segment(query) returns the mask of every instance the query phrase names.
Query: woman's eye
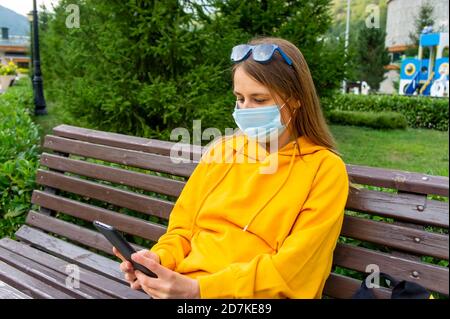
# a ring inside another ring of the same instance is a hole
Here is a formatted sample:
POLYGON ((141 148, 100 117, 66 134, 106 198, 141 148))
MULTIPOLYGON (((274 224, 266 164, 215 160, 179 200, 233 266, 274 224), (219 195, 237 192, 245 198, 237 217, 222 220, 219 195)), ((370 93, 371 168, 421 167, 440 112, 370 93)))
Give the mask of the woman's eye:
POLYGON ((263 103, 267 101, 266 99, 255 99, 254 101, 257 103, 263 103))

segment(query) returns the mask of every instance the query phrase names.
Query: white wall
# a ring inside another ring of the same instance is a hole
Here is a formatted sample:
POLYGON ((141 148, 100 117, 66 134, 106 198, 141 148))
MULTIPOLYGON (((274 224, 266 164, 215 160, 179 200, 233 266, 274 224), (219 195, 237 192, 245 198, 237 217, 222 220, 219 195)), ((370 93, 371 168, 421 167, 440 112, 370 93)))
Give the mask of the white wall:
POLYGON ((434 8, 433 14, 435 19, 435 29, 442 25, 445 31, 448 32, 449 28, 448 22, 449 16, 449 4, 448 0, 392 0, 388 2, 387 23, 386 30, 387 34, 386 39, 386 47, 401 45, 407 45, 411 44, 409 37, 409 33, 415 31, 414 23, 415 19, 419 12, 421 5, 427 2, 431 4, 434 8))

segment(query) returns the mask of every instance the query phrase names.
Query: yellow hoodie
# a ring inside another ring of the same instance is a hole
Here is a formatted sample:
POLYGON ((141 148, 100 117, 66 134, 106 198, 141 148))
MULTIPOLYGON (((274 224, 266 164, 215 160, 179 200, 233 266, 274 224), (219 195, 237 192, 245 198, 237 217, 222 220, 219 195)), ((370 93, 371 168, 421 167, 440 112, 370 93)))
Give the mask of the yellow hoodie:
POLYGON ((321 298, 325 282, 331 271, 333 252, 341 230, 348 193, 348 178, 345 165, 341 158, 324 147, 315 145, 305 135, 289 143, 276 152, 269 153, 259 146, 258 151, 265 156, 265 161, 256 161, 245 135, 234 135, 215 144, 205 153, 186 184, 171 213, 167 231, 150 250, 158 254, 162 265, 177 272, 198 280, 201 298, 321 298), (271 174, 262 174, 260 168, 274 158, 278 160, 277 171, 271 174), (219 154, 228 154, 234 161, 217 161, 219 154), (247 161, 238 162, 237 157, 243 155, 247 161), (295 144, 299 142, 301 157, 295 144))

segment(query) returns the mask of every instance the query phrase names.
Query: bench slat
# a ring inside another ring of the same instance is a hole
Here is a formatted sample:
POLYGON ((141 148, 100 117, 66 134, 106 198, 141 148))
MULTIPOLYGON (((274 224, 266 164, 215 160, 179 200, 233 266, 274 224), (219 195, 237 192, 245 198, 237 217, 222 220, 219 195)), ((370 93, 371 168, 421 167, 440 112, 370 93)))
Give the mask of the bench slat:
MULTIPOLYGON (((100 233, 96 231, 76 225, 72 223, 64 221, 60 219, 48 216, 34 211, 29 211, 26 221, 28 225, 36 227, 43 230, 57 234, 69 239, 112 255, 112 246, 108 240, 100 233)), ((144 249, 144 247, 134 244, 130 245, 136 250, 144 249)))
MULTIPOLYGON (((170 151, 174 144, 174 142, 165 141, 121 134, 101 131, 66 125, 63 124, 53 128, 53 133, 58 136, 104 145, 139 151, 158 154, 168 156, 170 155, 170 151)), ((190 153, 201 154, 203 148, 200 146, 189 144, 184 144, 191 149, 190 153)))
MULTIPOLYGON (((420 193, 425 194, 434 194, 449 197, 449 177, 428 175, 424 174, 405 171, 347 164, 347 171, 356 183, 396 189, 403 191, 420 193), (425 181, 423 177, 429 178, 425 181)), ((176 143, 174 142, 157 140, 138 137, 83 128, 67 125, 59 125, 53 129, 53 133, 58 136, 105 145, 169 156, 171 147, 176 143)), ((194 144, 192 154, 199 155, 205 148, 194 144)))
POLYGON ((13 287, 1 281, 0 282, 0 299, 31 299, 31 297, 25 294, 13 287))
MULTIPOLYGON (((141 293, 137 293, 129 287, 96 273, 90 271, 78 265, 79 273, 80 288, 76 288, 83 290, 87 286, 108 295, 103 298, 108 298, 112 297, 124 299, 127 298, 140 298, 149 299, 148 295, 141 293)), ((69 261, 65 261, 49 254, 31 247, 22 243, 17 242, 7 238, 0 240, 0 247, 6 249, 19 255, 35 261, 66 276, 67 274, 65 270, 68 264, 73 264, 69 261)), ((97 294, 96 298, 102 298, 102 296, 102 295, 97 294)))
POLYGON ((119 267, 119 263, 81 247, 47 234, 40 230, 23 224, 15 234, 18 239, 54 256, 81 266, 91 271, 95 272, 122 283, 127 284, 119 267))
POLYGON ((443 267, 393 256, 388 254, 346 244, 338 243, 334 253, 333 264, 355 270, 365 272, 368 265, 371 264, 377 265, 381 271, 389 274, 396 278, 405 280, 414 281, 428 289, 434 291, 448 295, 448 285, 449 269, 443 267), (412 275, 414 271, 417 271, 419 276, 416 278, 412 275))
POLYGON ((101 184, 75 177, 64 175, 60 173, 47 171, 39 169, 36 176, 37 182, 42 185, 49 186, 61 190, 84 196, 90 198, 97 199, 121 207, 127 208, 150 215, 166 219, 168 219, 173 206, 172 202, 124 190, 110 186, 101 184))
POLYGON ((63 292, 21 271, 10 265, 0 261, 0 280, 28 295, 34 298, 43 299, 75 299, 74 297, 63 292))
MULTIPOLYGON (((23 225, 18 231, 16 235, 20 240, 52 255, 77 265, 128 286, 128 284, 119 268, 119 262, 117 262, 74 244, 47 234, 40 230, 26 225, 23 225)), ((135 291, 136 294, 141 295, 144 294, 139 291, 135 291)), ((112 252, 107 253, 112 254, 112 252)))
MULTIPOLYGON (((361 281, 353 278, 348 277, 335 273, 331 273, 326 282, 322 294, 333 298, 344 299, 350 299, 353 295, 361 286, 361 281)), ((377 299, 390 299, 391 295, 391 290, 383 287, 379 287, 381 288, 373 289, 374 294, 377 299)))
POLYGON ((186 163, 173 163, 170 157, 131 150, 89 143, 90 142, 78 141, 55 136, 47 135, 44 141, 44 147, 52 150, 96 159, 129 166, 177 175, 186 177, 190 176, 196 165, 196 162, 186 163))
POLYGON ((351 237, 357 239, 387 246, 409 252, 422 255, 435 257, 447 260, 449 259, 449 236, 411 228, 392 224, 384 222, 380 222, 346 215, 341 233, 342 236, 351 237))
POLYGON ((34 204, 44 207, 91 222, 95 220, 98 220, 113 226, 119 230, 126 233, 142 237, 153 241, 157 241, 159 237, 166 232, 166 227, 160 224, 154 223, 106 209, 79 202, 74 200, 41 191, 35 190, 33 193, 31 201, 34 204))
POLYGON ((80 283, 80 287, 72 289, 66 285, 66 279, 68 275, 63 272, 58 272, 53 269, 38 263, 34 260, 26 258, 2 247, 0 247, 0 260, 33 277, 63 292, 78 299, 92 299, 97 298, 106 299, 110 299, 111 297, 89 286, 80 283))
POLYGON ((435 200, 427 200, 419 203, 417 196, 406 194, 397 194, 385 192, 381 192, 367 189, 361 189, 357 191, 350 191, 346 205, 346 209, 353 210, 359 212, 398 219, 421 225, 429 225, 447 228, 449 227, 449 203, 435 200), (424 210, 420 211, 417 206, 423 206, 424 210))
POLYGON ((418 173, 384 168, 371 167, 359 165, 346 164, 348 174, 349 174, 355 183, 395 189, 402 191, 423 194, 433 194, 448 197, 449 195, 449 178, 444 176, 438 176, 418 173))
POLYGON ((179 196, 185 184, 185 182, 170 179, 158 176, 131 171, 123 169, 67 158, 47 153, 42 153, 40 164, 49 168, 97 179, 130 186, 171 196, 179 196))

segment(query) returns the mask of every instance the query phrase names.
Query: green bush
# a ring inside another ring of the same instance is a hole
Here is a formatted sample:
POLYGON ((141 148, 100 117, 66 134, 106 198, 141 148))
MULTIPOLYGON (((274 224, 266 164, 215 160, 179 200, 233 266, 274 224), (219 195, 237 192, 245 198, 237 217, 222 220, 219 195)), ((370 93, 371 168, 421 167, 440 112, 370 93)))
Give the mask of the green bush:
POLYGON ((38 165, 38 156, 39 138, 38 129, 32 120, 30 114, 32 103, 32 95, 29 79, 23 79, 17 83, 18 85, 12 87, 4 94, 0 96, 0 188, 0 238, 6 236, 12 236, 14 232, 24 219, 24 213, 28 211, 31 205, 30 199, 32 191, 35 187, 35 175, 38 165))
POLYGON ((364 126, 373 128, 378 129, 405 129, 408 125, 407 120, 403 114, 395 112, 382 112, 376 113, 374 112, 350 111, 330 110, 325 112, 325 115, 328 121, 333 124, 349 125, 360 126, 364 126))
POLYGON ((331 110, 352 111, 358 111, 381 112, 389 111, 396 112, 403 114, 406 118, 409 126, 413 128, 426 128, 440 130, 444 131, 448 129, 449 103, 448 99, 433 98, 427 97, 413 97, 394 95, 367 95, 337 94, 332 97, 322 98, 322 106, 327 113, 331 110))

